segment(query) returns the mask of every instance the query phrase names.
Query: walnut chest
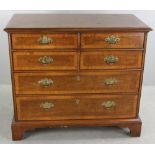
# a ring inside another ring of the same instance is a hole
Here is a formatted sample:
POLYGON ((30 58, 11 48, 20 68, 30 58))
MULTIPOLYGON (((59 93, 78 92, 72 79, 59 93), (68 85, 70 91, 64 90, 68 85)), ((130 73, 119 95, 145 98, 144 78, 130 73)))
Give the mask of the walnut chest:
POLYGON ((14 109, 14 118, 12 124, 12 134, 13 140, 19 140, 23 138, 23 133, 28 130, 39 128, 52 127, 90 126, 116 126, 124 128, 129 128, 131 136, 140 136, 141 128, 141 121, 138 114, 139 112, 140 100, 146 48, 147 34, 151 29, 141 21, 133 15, 105 14, 79 14, 63 14, 65 15, 51 14, 16 14, 11 20, 4 30, 8 32, 9 40, 10 56, 14 109))

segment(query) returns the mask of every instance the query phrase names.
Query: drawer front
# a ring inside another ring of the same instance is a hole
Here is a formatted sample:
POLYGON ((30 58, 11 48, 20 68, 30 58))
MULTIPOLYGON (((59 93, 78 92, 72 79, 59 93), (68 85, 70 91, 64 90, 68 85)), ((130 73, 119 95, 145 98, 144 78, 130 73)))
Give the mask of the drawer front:
POLYGON ((81 38, 81 47, 84 48, 143 48, 144 37, 144 33, 117 33, 113 32, 115 33, 82 33, 81 38))
POLYGON ((54 120, 75 119, 92 119, 113 118, 128 118, 135 117, 136 115, 137 99, 139 97, 132 95, 92 95, 84 96, 80 95, 82 96, 56 96, 24 97, 18 97, 16 98, 17 110, 18 120, 54 120))
POLYGON ((83 69, 128 69, 141 68, 142 62, 142 51, 105 51, 95 52, 91 51, 93 52, 81 52, 81 61, 80 68, 83 69))
POLYGON ((63 34, 12 34, 12 48, 15 49, 50 49, 73 48, 77 48, 77 34, 71 34, 65 33, 63 34))
POLYGON ((64 72, 60 72, 42 73, 14 73, 16 94, 57 94, 88 93, 108 93, 129 92, 138 92, 139 85, 140 71, 128 71, 130 72, 125 71, 119 72, 106 71, 104 72, 81 72, 79 76, 77 76, 77 73, 64 72))
POLYGON ((48 52, 44 51, 40 52, 32 52, 25 51, 27 52, 20 51, 22 52, 13 52, 14 64, 14 70, 76 70, 77 68, 77 62, 78 58, 77 56, 77 52, 48 52))

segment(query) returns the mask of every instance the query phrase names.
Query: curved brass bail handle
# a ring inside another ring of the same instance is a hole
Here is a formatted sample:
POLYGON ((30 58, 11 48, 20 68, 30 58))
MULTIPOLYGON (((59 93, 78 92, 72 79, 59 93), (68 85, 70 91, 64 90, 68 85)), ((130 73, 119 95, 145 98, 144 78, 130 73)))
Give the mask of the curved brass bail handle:
POLYGON ((117 104, 113 101, 108 100, 108 101, 103 102, 101 105, 105 107, 106 109, 110 109, 114 107, 114 106, 117 104))
POLYGON ((50 64, 54 61, 53 58, 52 58, 48 56, 42 56, 44 57, 40 57, 38 60, 41 64, 46 65, 50 64))
POLYGON ((55 104, 48 102, 43 102, 45 103, 41 103, 40 107, 47 111, 55 106, 53 105, 55 104))
POLYGON ((116 44, 120 42, 120 38, 119 37, 115 35, 112 35, 106 38, 105 39, 106 42, 110 44, 116 44))
POLYGON ((114 85, 118 83, 117 79, 111 78, 107 79, 103 82, 107 85, 110 86, 114 85))
POLYGON ((104 59, 104 61, 108 64, 113 64, 119 61, 119 58, 116 56, 111 56, 113 55, 109 56, 106 56, 104 59))
POLYGON ((41 86, 45 87, 49 87, 53 85, 54 81, 50 79, 46 78, 44 79, 42 79, 38 81, 38 84, 41 86))
POLYGON ((53 39, 45 35, 44 35, 40 37, 38 41, 39 43, 39 44, 43 45, 47 45, 53 42, 53 39))

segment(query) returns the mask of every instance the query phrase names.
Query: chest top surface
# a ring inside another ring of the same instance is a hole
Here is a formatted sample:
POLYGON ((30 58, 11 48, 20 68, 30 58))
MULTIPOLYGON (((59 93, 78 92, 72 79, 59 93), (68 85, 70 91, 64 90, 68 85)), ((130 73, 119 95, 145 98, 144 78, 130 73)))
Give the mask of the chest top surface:
POLYGON ((92 30, 96 29, 105 30, 117 30, 124 31, 122 30, 142 31, 149 31, 152 29, 149 27, 135 16, 131 14, 15 14, 10 21, 4 30, 10 32, 16 30, 26 30, 47 29, 56 30, 54 29, 61 30, 69 29, 72 30, 85 30, 87 29, 92 30))

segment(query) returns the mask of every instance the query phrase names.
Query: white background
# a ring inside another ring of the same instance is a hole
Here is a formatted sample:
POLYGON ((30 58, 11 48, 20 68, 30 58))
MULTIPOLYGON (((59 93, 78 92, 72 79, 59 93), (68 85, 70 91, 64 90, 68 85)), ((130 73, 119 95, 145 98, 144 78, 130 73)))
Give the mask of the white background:
MULTIPOLYGON (((61 14, 66 13, 121 13, 134 14, 138 17, 153 29, 155 30, 155 11, 107 11, 109 10, 103 11, 89 11, 91 10, 83 11, 58 11, 54 10, 52 11, 0 11, 0 70, 1 72, 0 85, 3 85, 10 84, 10 68, 9 57, 8 42, 7 33, 3 31, 3 30, 13 14, 18 13, 63 13, 61 14)), ((153 66, 155 66, 155 31, 153 31, 149 33, 148 38, 147 51, 145 64, 144 81, 144 85, 155 85, 155 70, 153 66)))

